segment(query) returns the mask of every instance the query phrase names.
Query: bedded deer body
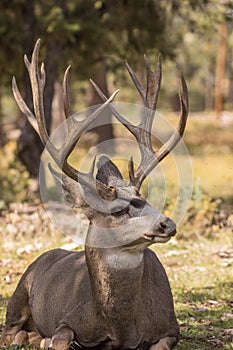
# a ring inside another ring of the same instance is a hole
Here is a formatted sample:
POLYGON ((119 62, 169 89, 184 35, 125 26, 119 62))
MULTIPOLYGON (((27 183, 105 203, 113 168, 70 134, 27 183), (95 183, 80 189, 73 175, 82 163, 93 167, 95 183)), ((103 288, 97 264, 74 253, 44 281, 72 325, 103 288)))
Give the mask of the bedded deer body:
MULTIPOLYGON (((155 73, 151 71, 148 61, 146 59, 147 85, 144 89, 127 63, 128 70, 148 110, 145 117, 139 127, 129 124, 110 103, 115 93, 108 100, 93 82, 91 82, 105 103, 86 120, 78 122, 73 119, 68 124, 68 134, 61 148, 57 149, 49 139, 45 126, 43 106, 43 91, 45 83, 45 73, 43 65, 39 76, 38 69, 39 40, 32 55, 32 63, 25 59, 32 86, 35 117, 25 104, 14 81, 13 86, 14 95, 19 106, 40 136, 55 161, 65 174, 60 174, 50 167, 58 186, 62 187, 67 203, 73 207, 82 208, 90 222, 85 242, 85 252, 71 252, 59 249, 46 252, 30 265, 22 277, 8 304, 6 322, 0 344, 11 343, 20 331, 35 332, 44 338, 50 338, 50 347, 57 350, 66 350, 73 340, 82 348, 157 350, 171 350, 176 344, 179 337, 179 329, 174 311, 173 300, 167 276, 155 253, 148 249, 151 244, 159 242, 167 242, 176 232, 176 226, 173 221, 149 205, 147 201, 140 196, 139 191, 142 183, 151 170, 173 149, 183 134, 187 118, 188 102, 186 83, 182 80, 183 93, 181 99, 182 114, 177 130, 160 150, 154 153, 151 142, 150 132, 157 101, 161 78, 161 64, 160 59, 155 73), (130 183, 126 185, 119 170, 106 155, 100 156, 97 165, 97 174, 94 178, 94 162, 89 174, 81 173, 66 162, 69 155, 88 124, 95 120, 105 108, 110 108, 118 120, 136 137, 141 153, 141 162, 138 169, 134 171, 133 159, 129 163, 129 171, 130 183)), ((67 85, 67 71, 64 78, 64 108, 66 116, 70 116, 70 109, 67 85)))
POLYGON ((8 308, 7 324, 12 328, 12 322, 17 323, 14 334, 23 329, 30 331, 38 331, 42 337, 56 338, 56 334, 68 328, 71 332, 65 341, 67 346, 72 340, 76 340, 82 347, 94 347, 100 344, 102 349, 147 349, 151 345, 168 336, 173 338, 172 343, 176 344, 179 334, 179 329, 174 313, 172 298, 168 281, 162 266, 153 252, 147 248, 136 264, 129 269, 127 263, 130 253, 114 251, 101 253, 90 251, 86 258, 84 252, 80 253, 57 250, 48 252, 41 256, 34 264, 30 266, 17 290, 11 299, 8 308), (107 262, 102 266, 91 270, 93 277, 90 273, 89 259, 94 257, 102 259, 106 258, 107 262), (26 324, 25 319, 31 315, 36 327, 26 324), (99 282, 105 280, 105 286, 99 286, 99 282), (18 321, 24 317, 23 323, 18 321), (113 259, 113 264, 108 262, 113 259), (31 285, 27 283, 31 280, 31 285))

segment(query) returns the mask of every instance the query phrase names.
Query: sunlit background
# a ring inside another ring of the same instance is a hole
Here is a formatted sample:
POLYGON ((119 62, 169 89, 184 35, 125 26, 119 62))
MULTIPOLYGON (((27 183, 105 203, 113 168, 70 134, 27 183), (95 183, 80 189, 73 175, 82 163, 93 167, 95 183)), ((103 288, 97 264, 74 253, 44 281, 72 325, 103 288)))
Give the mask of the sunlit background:
MULTIPOLYGON (((146 76, 144 54, 148 57, 152 69, 156 69, 159 53, 163 63, 163 76, 157 111, 175 127, 180 114, 179 97, 181 73, 185 77, 189 92, 190 112, 184 138, 191 160, 193 190, 186 213, 179 225, 177 237, 165 246, 157 248, 167 270, 172 287, 183 336, 178 349, 232 349, 232 310, 233 224, 233 5, 232 0, 102 0, 29 0, 1 0, 0 5, 0 230, 1 253, 0 258, 0 323, 4 323, 5 305, 25 267, 44 250, 58 246, 79 249, 70 239, 55 228, 43 208, 38 189, 38 177, 40 158, 43 147, 38 138, 19 110, 13 98, 11 87, 12 76, 16 77, 18 85, 28 105, 32 108, 31 91, 23 57, 25 52, 30 60, 36 39, 41 38, 40 62, 44 61, 47 75, 44 103, 47 126, 51 134, 64 119, 62 96, 62 79, 66 67, 72 64, 69 82, 73 113, 102 102, 90 85, 89 78, 93 79, 108 96, 116 89, 120 89, 116 102, 143 104, 123 64, 126 59, 144 85, 146 76)), ((99 127, 81 138, 69 160, 78 168, 87 154, 98 149, 97 145, 115 137, 133 140, 126 129, 118 124, 110 123, 104 127, 99 127)), ((169 196, 165 198, 162 208, 167 215, 171 215, 177 195, 177 170, 172 157, 168 156, 161 164, 169 196)), ((127 142, 112 144, 104 151, 114 158, 122 173, 127 178, 127 162, 120 157, 128 147, 127 142)), ((145 185, 143 192, 156 207, 160 202, 160 190, 164 188, 164 182, 156 174, 150 180, 150 196, 145 185)), ((45 175, 46 185, 52 199, 56 200, 55 189, 45 175)), ((47 211, 51 211, 51 202, 43 204, 47 211)), ((153 132, 162 127, 154 121, 153 132)), ((153 138, 154 149, 162 144, 153 138)))

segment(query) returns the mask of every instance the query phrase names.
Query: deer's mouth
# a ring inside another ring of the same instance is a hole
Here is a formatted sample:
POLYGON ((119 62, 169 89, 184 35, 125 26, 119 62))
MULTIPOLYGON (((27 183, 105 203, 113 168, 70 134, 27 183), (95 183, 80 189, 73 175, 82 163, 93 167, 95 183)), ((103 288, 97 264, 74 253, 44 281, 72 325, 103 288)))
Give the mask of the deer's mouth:
POLYGON ((160 232, 152 233, 148 233, 144 234, 144 238, 150 241, 155 242, 166 242, 170 240, 172 236, 174 236, 176 233, 176 229, 174 229, 167 233, 158 233, 160 232))
POLYGON ((149 241, 153 242, 164 243, 168 242, 171 238, 170 234, 169 236, 165 235, 162 235, 158 234, 160 235, 155 234, 157 235, 148 234, 144 234, 144 238, 149 241))
POLYGON ((144 238, 153 242, 166 242, 170 240, 172 236, 174 236, 176 233, 176 225, 174 221, 166 217, 164 217, 163 220, 162 220, 150 230, 148 232, 144 233, 144 238))

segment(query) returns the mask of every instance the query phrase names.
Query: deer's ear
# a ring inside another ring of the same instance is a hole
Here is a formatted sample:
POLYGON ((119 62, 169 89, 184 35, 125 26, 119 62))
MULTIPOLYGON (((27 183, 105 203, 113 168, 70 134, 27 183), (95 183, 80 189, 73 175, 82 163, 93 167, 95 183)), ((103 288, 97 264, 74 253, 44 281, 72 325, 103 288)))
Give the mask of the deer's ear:
POLYGON ((64 174, 57 172, 49 163, 49 168, 54 178, 60 194, 70 208, 80 208, 90 221, 96 214, 96 208, 102 203, 96 196, 91 194, 91 192, 87 188, 85 189, 77 182, 71 178, 64 174))
POLYGON ((52 174, 54 178, 60 194, 64 197, 69 206, 75 208, 79 208, 83 207, 85 202, 84 202, 82 194, 82 189, 81 185, 66 175, 58 172, 52 167, 50 163, 48 165, 49 169, 52 174))
POLYGON ((112 162, 108 156, 103 154, 99 158, 97 165, 98 173, 97 171, 96 179, 105 184, 109 186, 124 186, 124 183, 122 175, 116 165, 112 162))

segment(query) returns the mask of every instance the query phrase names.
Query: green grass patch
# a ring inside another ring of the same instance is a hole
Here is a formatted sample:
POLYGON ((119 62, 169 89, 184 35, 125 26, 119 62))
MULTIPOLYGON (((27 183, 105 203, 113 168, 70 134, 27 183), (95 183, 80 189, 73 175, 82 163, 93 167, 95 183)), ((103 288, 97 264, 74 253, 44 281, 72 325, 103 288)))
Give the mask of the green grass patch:
POLYGON ((177 349, 181 350, 190 349, 201 349, 205 350, 218 349, 233 349, 233 296, 232 292, 233 288, 232 274, 233 264, 233 241, 232 232, 221 233, 221 237, 213 239, 199 238, 194 240, 193 242, 180 240, 178 235, 178 240, 167 245, 155 247, 156 251, 167 270, 173 293, 176 311, 181 330, 181 339, 177 349))

